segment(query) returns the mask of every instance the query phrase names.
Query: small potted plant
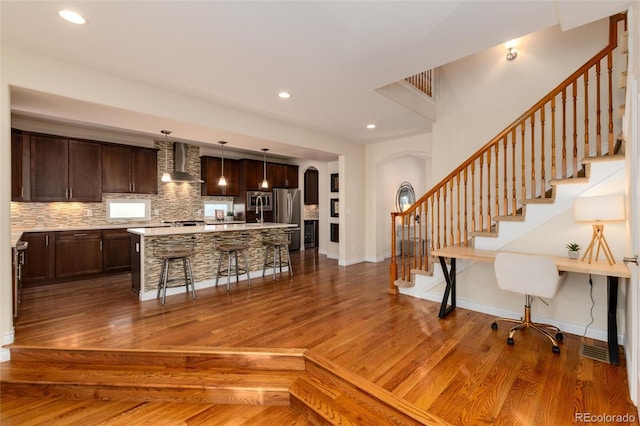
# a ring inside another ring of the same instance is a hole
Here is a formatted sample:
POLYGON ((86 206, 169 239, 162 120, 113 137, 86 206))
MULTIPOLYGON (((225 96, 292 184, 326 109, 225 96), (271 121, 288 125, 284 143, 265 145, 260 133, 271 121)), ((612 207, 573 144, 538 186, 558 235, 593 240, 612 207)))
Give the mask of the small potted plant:
POLYGON ((226 216, 225 221, 229 222, 234 220, 234 212, 232 211, 228 211, 226 216))
POLYGON ((579 256, 579 252, 580 248, 579 244, 574 242, 575 243, 570 243, 565 246, 568 250, 568 255, 570 259, 577 259, 579 256))

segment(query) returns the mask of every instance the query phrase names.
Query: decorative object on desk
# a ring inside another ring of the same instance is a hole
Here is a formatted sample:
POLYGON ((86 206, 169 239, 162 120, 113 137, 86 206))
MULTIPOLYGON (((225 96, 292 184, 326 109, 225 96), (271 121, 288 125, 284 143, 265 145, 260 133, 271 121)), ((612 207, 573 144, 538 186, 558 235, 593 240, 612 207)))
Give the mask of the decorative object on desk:
POLYGON ((226 216, 224 220, 229 222, 234 220, 234 212, 232 211, 228 211, 226 216))
POLYGON ((337 173, 335 173, 330 175, 330 187, 331 192, 339 192, 339 174, 337 173))
POLYGON ((223 221, 225 217, 224 210, 222 209, 215 209, 215 217, 217 221, 223 221))
POLYGON ((573 208, 574 220, 579 221, 587 221, 593 223, 593 232, 591 241, 584 255, 581 260, 584 261, 588 255, 589 259, 587 263, 591 263, 593 255, 593 250, 596 249, 595 261, 598 261, 598 256, 601 250, 604 254, 609 264, 611 265, 615 264, 615 260, 604 235, 604 224, 601 222, 610 221, 620 221, 625 219, 624 200, 623 195, 610 195, 612 196, 580 197, 574 200, 573 208))
POLYGON ((568 255, 570 259, 578 259, 580 247, 578 243, 569 243, 565 246, 568 250, 568 255))
POLYGON ((333 217, 339 217, 339 199, 333 197, 330 201, 330 216, 333 217))
POLYGON ((414 190, 412 186, 409 182, 405 181, 406 182, 402 182, 397 191, 396 196, 396 205, 399 212, 404 212, 414 204, 416 199, 414 190))
POLYGON ((330 223, 330 241, 333 242, 339 242, 339 224, 334 223, 330 223))

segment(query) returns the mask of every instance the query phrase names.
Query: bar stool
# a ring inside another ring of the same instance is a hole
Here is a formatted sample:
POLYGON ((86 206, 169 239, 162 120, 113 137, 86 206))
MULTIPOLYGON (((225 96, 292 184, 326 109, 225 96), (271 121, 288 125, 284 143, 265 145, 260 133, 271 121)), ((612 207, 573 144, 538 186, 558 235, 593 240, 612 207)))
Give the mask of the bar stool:
POLYGON ((291 241, 291 231, 285 231, 284 235, 280 235, 268 237, 263 240, 263 244, 265 248, 264 254, 263 271, 263 277, 265 276, 266 270, 269 266, 273 268, 273 280, 276 280, 276 269, 279 268, 281 274, 283 266, 288 266, 289 274, 291 278, 293 275, 289 250, 289 245, 291 241), (286 252, 286 262, 282 260, 282 252, 283 248, 286 252))
POLYGON ((230 291, 230 278, 232 274, 236 276, 236 283, 239 283, 239 275, 246 274, 249 286, 251 285, 251 281, 249 273, 249 268, 246 254, 249 247, 248 242, 248 234, 243 233, 239 236, 218 236, 214 237, 215 248, 219 253, 219 258, 215 284, 217 288, 220 276, 227 276, 227 291, 230 291), (238 258, 238 254, 242 254, 244 261, 244 268, 239 268, 238 258), (222 269, 222 261, 224 256, 227 256, 227 264, 226 268, 222 269))
POLYGON ((154 246, 154 255, 162 260, 162 267, 158 287, 157 298, 162 293, 162 305, 165 305, 166 293, 168 283, 177 279, 169 280, 171 262, 181 260, 183 265, 184 279, 184 285, 188 294, 190 283, 192 287, 192 294, 194 301, 196 298, 196 291, 189 257, 193 255, 195 246, 195 237, 188 237, 162 241, 155 241, 154 246))

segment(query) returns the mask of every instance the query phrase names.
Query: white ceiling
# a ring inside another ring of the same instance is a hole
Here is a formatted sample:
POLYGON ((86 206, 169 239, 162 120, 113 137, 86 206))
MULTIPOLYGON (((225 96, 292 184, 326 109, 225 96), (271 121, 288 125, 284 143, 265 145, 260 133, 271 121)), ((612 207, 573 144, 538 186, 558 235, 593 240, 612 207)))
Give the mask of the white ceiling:
MULTIPOLYGON (((2 45, 8 46, 171 90, 361 143, 374 142, 429 131, 431 122, 381 95, 374 90, 421 71, 439 66, 473 53, 556 24, 567 30, 627 9, 632 0, 485 1, 481 0, 405 1, 64 1, 53 0, 38 2, 1 0, 0 10, 2 45), (88 24, 80 27, 67 23, 56 15, 61 8, 74 9, 87 18, 88 24), (293 97, 285 102, 275 95, 282 90, 292 91, 293 97), (364 125, 374 121, 378 127, 368 131, 364 125)), ((114 110, 97 105, 89 107, 73 100, 37 93, 12 91, 12 108, 20 113, 59 119, 73 117, 82 125, 136 130, 114 110)), ((221 139, 233 140, 235 146, 258 151, 262 141, 240 135, 229 135, 224 129, 192 128, 183 123, 170 122, 170 117, 135 116, 129 122, 146 121, 146 129, 172 128, 175 135, 197 142, 212 143, 221 139)), ((301 158, 324 158, 316 153, 283 146, 280 153, 301 158)))

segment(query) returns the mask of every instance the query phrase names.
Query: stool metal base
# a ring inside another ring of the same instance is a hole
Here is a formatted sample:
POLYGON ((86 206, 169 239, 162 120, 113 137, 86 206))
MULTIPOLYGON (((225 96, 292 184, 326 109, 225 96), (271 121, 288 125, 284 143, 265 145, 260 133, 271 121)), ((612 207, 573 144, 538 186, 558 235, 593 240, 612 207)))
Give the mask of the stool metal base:
POLYGON ((251 281, 245 247, 235 247, 229 248, 219 247, 220 252, 215 285, 217 288, 220 276, 227 276, 227 291, 230 291, 230 280, 232 273, 236 278, 236 283, 239 283, 239 276, 245 274, 246 274, 249 287, 251 285, 251 281), (239 268, 238 257, 238 253, 242 254, 244 262, 244 268, 239 268), (226 269, 222 269, 222 261, 225 254, 227 257, 227 265, 226 269), (232 257, 234 257, 234 262, 232 266, 232 257))
POLYGON ((183 266, 185 286, 187 293, 189 292, 189 283, 192 287, 192 296, 195 301, 196 299, 196 293, 190 261, 188 257, 164 257, 160 277, 158 288, 157 297, 160 297, 162 291, 162 305, 165 305, 167 285, 169 281, 169 269, 171 261, 182 260, 183 266))
POLYGON ((289 250, 289 242, 285 241, 277 242, 265 242, 265 252, 263 266, 263 278, 265 275, 267 267, 273 267, 273 280, 276 280, 276 271, 279 267, 279 272, 282 273, 282 266, 288 266, 289 275, 293 278, 293 274, 289 250), (286 263, 282 259, 282 249, 286 249, 286 263), (272 257, 269 261, 269 251, 272 251, 272 257))

